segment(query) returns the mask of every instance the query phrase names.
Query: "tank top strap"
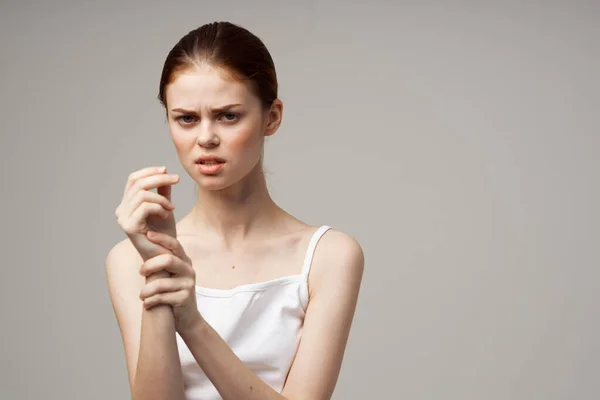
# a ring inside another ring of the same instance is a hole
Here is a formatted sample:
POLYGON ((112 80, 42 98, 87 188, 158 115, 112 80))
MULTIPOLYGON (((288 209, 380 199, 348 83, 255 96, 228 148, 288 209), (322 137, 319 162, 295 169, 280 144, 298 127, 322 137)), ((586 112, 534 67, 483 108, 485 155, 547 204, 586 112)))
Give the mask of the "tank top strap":
POLYGON ((323 225, 316 230, 312 236, 309 242, 304 261, 302 271, 303 276, 308 276, 312 262, 315 250, 318 242, 322 236, 327 230, 331 229, 331 226, 323 225))

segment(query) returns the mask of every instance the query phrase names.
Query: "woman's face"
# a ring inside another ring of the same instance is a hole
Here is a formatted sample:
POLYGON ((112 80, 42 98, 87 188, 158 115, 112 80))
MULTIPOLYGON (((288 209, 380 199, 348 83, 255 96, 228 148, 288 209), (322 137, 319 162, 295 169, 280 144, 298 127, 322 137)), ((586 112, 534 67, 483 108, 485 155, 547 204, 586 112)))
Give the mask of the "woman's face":
POLYGON ((258 168, 265 137, 274 133, 279 125, 281 107, 278 99, 275 111, 264 110, 260 100, 245 83, 233 80, 222 69, 204 65, 180 73, 166 88, 166 97, 168 124, 180 162, 189 175, 203 188, 211 190, 219 190, 238 182, 252 171, 258 168), (225 161, 218 166, 205 162, 199 162, 198 158, 215 156, 225 161))

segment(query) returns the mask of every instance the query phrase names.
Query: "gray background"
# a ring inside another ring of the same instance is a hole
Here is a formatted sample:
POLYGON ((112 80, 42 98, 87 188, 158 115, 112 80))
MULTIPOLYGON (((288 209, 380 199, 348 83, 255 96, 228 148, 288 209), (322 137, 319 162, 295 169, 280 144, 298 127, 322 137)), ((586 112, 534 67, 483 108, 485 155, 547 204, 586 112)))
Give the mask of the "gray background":
POLYGON ((121 341, 107 291, 103 265, 109 248, 124 237, 114 216, 128 173, 145 166, 163 164, 183 177, 173 193, 179 219, 195 202, 194 184, 178 162, 156 95, 163 58, 180 37, 202 23, 226 19, 246 27, 263 39, 275 58, 285 108, 282 127, 265 148, 269 185, 278 204, 312 225, 327 224, 355 236, 363 246, 367 260, 361 295, 335 399, 588 399, 600 397, 600 328, 597 295, 599 285, 599 141, 600 45, 600 3, 591 1, 488 2, 446 1, 380 2, 212 1, 140 1, 132 2, 3 1, 0 10, 0 103, 2 188, 1 249, 3 272, 0 295, 2 303, 0 398, 5 399, 127 399, 127 374, 121 341))

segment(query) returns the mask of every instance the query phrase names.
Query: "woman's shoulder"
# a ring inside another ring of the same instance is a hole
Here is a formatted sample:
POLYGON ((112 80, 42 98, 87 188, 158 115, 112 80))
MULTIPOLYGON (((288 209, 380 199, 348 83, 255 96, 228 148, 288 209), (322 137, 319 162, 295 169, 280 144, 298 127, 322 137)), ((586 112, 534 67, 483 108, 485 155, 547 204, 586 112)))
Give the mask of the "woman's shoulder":
POLYGON ((291 216, 290 231, 295 233, 291 236, 309 238, 315 238, 318 234, 318 243, 316 244, 314 257, 317 261, 330 261, 341 257, 360 260, 363 256, 363 252, 362 247, 357 239, 352 235, 327 224, 310 224, 291 216))
POLYGON ((311 272, 309 276, 309 287, 312 286, 313 290, 321 288, 326 291, 328 287, 338 285, 342 282, 345 282, 352 286, 360 285, 362 278, 364 267, 364 252, 362 247, 358 240, 352 235, 346 232, 329 227, 326 231, 320 238, 318 244, 315 249, 312 262, 311 272))
MULTIPOLYGON (((319 258, 321 260, 331 262, 337 260, 352 261, 350 260, 359 261, 364 257, 363 248, 357 239, 352 235, 346 232, 331 227, 330 226, 320 240, 318 252, 315 253, 315 259, 319 258)), ((339 262, 334 262, 334 264, 339 264, 339 262)))
POLYGON ((105 265, 108 282, 110 286, 117 285, 134 285, 135 287, 143 285, 144 279, 139 273, 139 267, 144 261, 128 237, 113 245, 108 252, 106 256, 105 265))
POLYGON ((106 256, 107 264, 109 263, 112 265, 116 263, 124 262, 143 261, 140 255, 137 251, 129 238, 125 238, 112 246, 109 250, 106 256))

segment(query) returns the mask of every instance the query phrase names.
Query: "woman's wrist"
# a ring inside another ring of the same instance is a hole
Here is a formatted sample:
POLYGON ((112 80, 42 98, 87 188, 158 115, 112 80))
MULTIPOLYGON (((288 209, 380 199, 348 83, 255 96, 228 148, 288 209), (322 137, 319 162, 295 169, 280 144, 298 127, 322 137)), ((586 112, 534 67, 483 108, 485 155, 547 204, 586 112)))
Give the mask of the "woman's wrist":
POLYGON ((208 324, 201 315, 199 311, 194 314, 193 320, 192 320, 185 326, 179 329, 178 332, 181 337, 185 342, 187 339, 192 337, 196 339, 204 336, 208 327, 208 324))

